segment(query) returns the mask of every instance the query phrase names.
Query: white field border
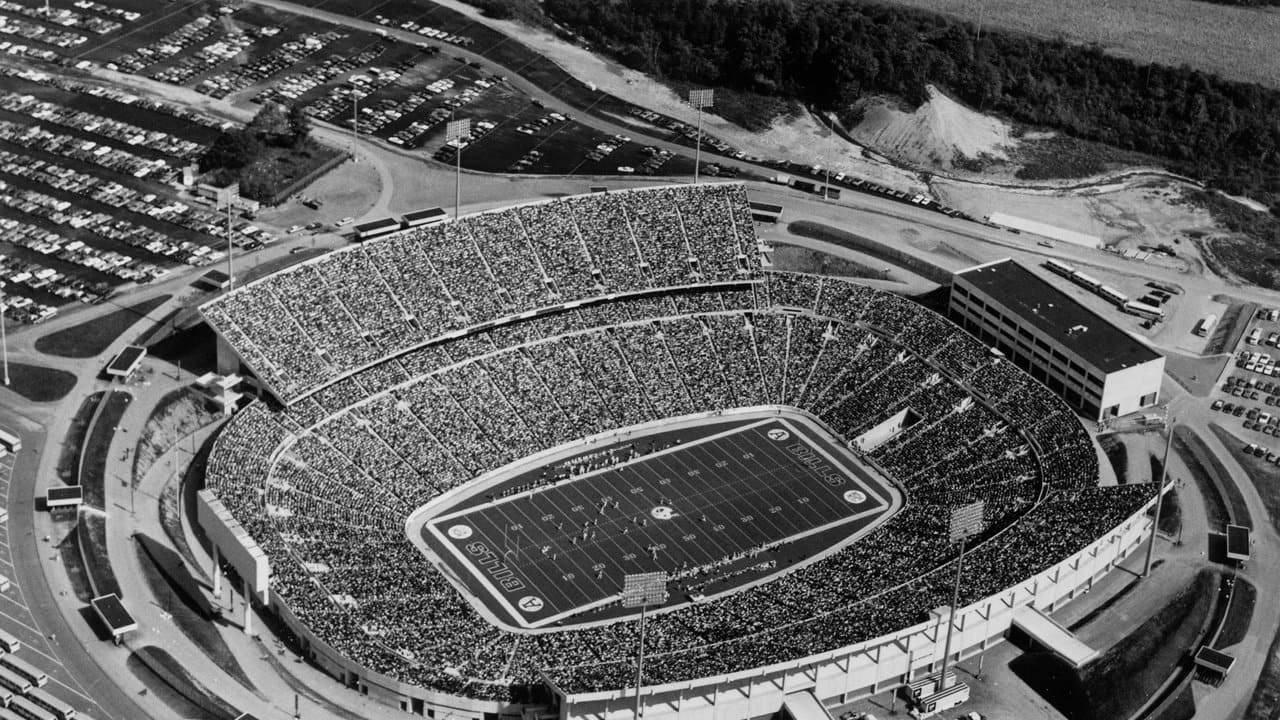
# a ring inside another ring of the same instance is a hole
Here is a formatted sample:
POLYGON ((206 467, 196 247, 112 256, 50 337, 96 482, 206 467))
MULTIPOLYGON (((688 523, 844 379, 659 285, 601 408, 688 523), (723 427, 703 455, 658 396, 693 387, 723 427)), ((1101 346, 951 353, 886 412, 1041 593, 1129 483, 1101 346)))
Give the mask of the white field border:
MULTIPOLYGON (((495 625, 514 632, 558 631, 583 628, 616 622, 618 618, 546 628, 557 621, 616 601, 619 596, 611 596, 532 622, 526 622, 478 565, 465 555, 439 525, 552 487, 580 481, 642 461, 668 454, 774 422, 784 425, 795 436, 804 438, 805 446, 819 454, 877 503, 871 508, 769 543, 768 548, 795 541, 884 512, 883 519, 810 556, 801 563, 706 597, 704 602, 763 584, 821 559, 844 548, 889 521, 903 505, 902 493, 889 478, 877 477, 876 470, 850 452, 843 461, 834 457, 825 444, 840 446, 839 438, 804 414, 782 405, 685 416, 673 423, 660 421, 611 431, 562 445, 517 461, 443 494, 414 511, 406 521, 406 533, 413 544, 446 576, 481 615, 495 625), (433 516, 432 511, 502 483, 533 467, 544 466, 557 460, 575 456, 590 446, 611 444, 629 436, 645 436, 661 430, 702 425, 732 418, 736 415, 757 416, 759 420, 614 465, 441 516, 433 516), (454 565, 441 558, 422 537, 424 531, 429 531, 504 609, 511 621, 498 616, 453 571, 454 565), (867 478, 850 468, 850 464, 867 473, 867 478), (872 488, 873 484, 883 487, 883 493, 872 488)), ((680 603, 651 612, 659 613, 679 610, 689 603, 680 603)))

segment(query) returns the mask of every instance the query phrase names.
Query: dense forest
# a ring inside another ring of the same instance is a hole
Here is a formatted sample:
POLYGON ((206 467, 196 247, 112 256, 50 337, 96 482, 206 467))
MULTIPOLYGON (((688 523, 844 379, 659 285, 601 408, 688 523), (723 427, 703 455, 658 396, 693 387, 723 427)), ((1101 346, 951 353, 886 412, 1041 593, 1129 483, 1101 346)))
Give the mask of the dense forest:
POLYGON ((1246 195, 1280 209, 1280 91, 1234 82, 1188 68, 1144 65, 1089 47, 988 30, 978 40, 973 25, 936 14, 849 0, 544 0, 547 15, 627 65, 665 79, 799 99, 820 109, 847 113, 854 100, 869 93, 894 94, 916 104, 924 99, 926 84, 936 84, 972 106, 1026 123, 1058 129, 1074 136, 1165 158, 1172 168, 1227 191, 1246 195))

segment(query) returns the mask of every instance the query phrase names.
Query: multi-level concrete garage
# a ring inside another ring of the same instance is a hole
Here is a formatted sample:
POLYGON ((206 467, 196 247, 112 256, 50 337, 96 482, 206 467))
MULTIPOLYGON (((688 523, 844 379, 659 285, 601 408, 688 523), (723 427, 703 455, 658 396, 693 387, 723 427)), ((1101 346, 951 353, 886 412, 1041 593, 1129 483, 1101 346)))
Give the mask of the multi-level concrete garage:
POLYGON ((1163 356, 1018 263, 1006 258, 964 270, 955 274, 949 305, 950 318, 990 345, 997 348, 1016 364, 1058 394, 1083 415, 1097 419, 1120 416, 1157 404, 1165 360, 1163 356))

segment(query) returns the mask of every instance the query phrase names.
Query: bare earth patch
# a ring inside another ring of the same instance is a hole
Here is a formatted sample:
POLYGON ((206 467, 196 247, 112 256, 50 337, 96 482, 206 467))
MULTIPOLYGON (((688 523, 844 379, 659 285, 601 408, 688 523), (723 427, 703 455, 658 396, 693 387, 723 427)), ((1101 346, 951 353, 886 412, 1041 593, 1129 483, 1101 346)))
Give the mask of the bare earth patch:
POLYGON ((895 104, 879 98, 862 101, 861 106, 863 120, 850 132, 854 138, 887 155, 910 165, 950 169, 957 155, 973 160, 986 157, 996 160, 1009 160, 1009 151, 1015 143, 1012 127, 997 118, 974 111, 947 96, 931 85, 927 87, 929 100, 910 113, 895 104))

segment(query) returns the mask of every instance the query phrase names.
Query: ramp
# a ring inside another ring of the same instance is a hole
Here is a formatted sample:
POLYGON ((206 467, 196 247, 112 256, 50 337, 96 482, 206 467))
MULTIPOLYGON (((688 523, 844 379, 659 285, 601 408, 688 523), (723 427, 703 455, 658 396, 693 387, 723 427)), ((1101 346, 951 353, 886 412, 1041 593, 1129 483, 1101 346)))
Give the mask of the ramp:
POLYGON ((826 708, 811 691, 801 691, 784 696, 781 712, 784 720, 835 720, 826 708))
POLYGON ((1081 667, 1097 657, 1099 652, 1081 641, 1067 629, 1039 610, 1029 605, 1025 605, 1016 610, 1011 623, 1037 643, 1052 651, 1077 668, 1081 667))

